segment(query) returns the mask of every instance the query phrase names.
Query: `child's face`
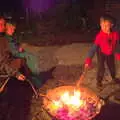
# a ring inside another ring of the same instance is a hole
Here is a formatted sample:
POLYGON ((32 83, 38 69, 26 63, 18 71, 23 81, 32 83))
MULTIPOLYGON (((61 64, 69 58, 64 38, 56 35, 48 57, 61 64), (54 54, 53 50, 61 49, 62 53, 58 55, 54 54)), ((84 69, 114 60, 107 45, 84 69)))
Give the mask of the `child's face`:
POLYGON ((110 21, 107 20, 103 20, 100 22, 101 30, 106 33, 110 33, 111 29, 113 25, 110 21))
POLYGON ((7 24, 6 27, 6 34, 9 35, 13 35, 16 29, 16 27, 15 26, 11 24, 7 24))
POLYGON ((5 20, 4 19, 0 19, 0 32, 5 32, 5 20))

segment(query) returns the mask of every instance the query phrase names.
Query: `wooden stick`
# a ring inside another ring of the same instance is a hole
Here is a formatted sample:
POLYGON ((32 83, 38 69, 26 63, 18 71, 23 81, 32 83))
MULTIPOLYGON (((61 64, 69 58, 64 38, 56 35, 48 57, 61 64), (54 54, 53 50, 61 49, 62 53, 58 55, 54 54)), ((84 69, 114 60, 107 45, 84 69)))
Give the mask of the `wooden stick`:
POLYGON ((44 97, 46 97, 46 95, 41 93, 40 92, 39 96, 44 97))
MULTIPOLYGON (((37 99, 39 95, 38 94, 30 80, 27 80, 27 81, 30 85, 31 86, 33 91, 35 94, 35 95, 37 99)), ((9 80, 9 77, 8 77, 0 88, 0 93, 3 91, 9 80)), ((4 77, 4 76, 3 75, 3 77, 4 77)))
POLYGON ((79 88, 80 84, 82 84, 83 81, 88 70, 88 68, 84 68, 84 70, 76 84, 76 87, 79 88))
POLYGON ((0 93, 3 91, 9 80, 9 77, 8 77, 0 88, 0 93))
POLYGON ((0 78, 6 78, 10 76, 7 75, 0 75, 0 78))
POLYGON ((31 81, 27 79, 26 81, 29 83, 37 99, 39 97, 38 93, 35 88, 31 81))
POLYGON ((44 97, 48 100, 52 102, 52 103, 54 102, 45 95, 40 93, 39 96, 44 97))

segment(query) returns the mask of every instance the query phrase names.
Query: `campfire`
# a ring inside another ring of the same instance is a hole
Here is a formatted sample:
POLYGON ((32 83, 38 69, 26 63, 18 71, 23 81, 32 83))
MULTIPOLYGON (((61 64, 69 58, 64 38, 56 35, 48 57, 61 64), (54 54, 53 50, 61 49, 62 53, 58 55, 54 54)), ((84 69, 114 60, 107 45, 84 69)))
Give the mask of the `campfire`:
POLYGON ((94 92, 87 88, 82 86, 78 88, 77 88, 74 86, 62 86, 48 91, 47 93, 43 98, 43 106, 47 111, 49 114, 53 116, 53 118, 57 119, 58 120, 90 120, 96 116, 96 115, 100 113, 101 108, 104 104, 103 100, 98 97, 94 92))

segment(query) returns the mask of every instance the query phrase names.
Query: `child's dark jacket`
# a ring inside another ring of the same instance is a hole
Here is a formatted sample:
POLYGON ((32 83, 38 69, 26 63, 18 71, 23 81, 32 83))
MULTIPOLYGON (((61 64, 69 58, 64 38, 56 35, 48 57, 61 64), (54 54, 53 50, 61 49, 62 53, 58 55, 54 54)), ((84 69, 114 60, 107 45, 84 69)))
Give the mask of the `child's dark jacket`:
POLYGON ((5 36, 8 41, 10 48, 11 53, 12 51, 13 56, 17 57, 21 57, 24 58, 25 54, 24 52, 19 52, 19 43, 17 43, 14 37, 9 35, 5 35, 5 36))
POLYGON ((24 50, 23 52, 19 52, 19 43, 17 43, 17 40, 15 40, 14 36, 12 36, 6 35, 5 37, 7 38, 10 48, 11 51, 14 57, 22 58, 25 59, 28 66, 32 72, 33 73, 37 73, 38 71, 37 70, 37 66, 38 62, 37 57, 34 57, 36 56, 24 50))

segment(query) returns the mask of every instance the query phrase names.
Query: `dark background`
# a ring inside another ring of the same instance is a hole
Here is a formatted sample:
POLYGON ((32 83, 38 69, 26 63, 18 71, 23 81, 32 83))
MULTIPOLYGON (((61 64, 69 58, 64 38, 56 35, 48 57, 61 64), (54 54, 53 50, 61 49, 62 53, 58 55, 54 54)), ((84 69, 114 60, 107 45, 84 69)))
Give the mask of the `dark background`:
POLYGON ((1 0, 0 3, 0 11, 2 12, 6 12, 17 11, 21 11, 22 7, 22 0, 1 0))

